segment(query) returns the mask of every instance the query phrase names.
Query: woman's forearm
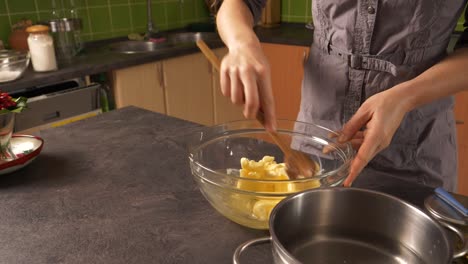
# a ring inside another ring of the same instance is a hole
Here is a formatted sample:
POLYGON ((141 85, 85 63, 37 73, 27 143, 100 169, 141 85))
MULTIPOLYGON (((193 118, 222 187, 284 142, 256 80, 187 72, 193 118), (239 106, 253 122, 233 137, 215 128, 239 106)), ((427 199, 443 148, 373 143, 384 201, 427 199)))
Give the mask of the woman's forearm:
POLYGON ((221 37, 229 50, 228 54, 223 58, 220 70, 220 81, 222 94, 230 99, 234 104, 243 105, 244 110, 243 113, 246 118, 256 118, 259 108, 264 112, 266 129, 272 131, 276 130, 276 121, 275 108, 271 82, 271 74, 269 64, 258 39, 253 29, 254 19, 253 12, 257 18, 260 12, 261 7, 265 4, 266 0, 249 0, 245 2, 242 0, 224 0, 217 14, 217 26, 221 37))
POLYGON ((464 90, 468 90, 468 48, 463 48, 456 51, 440 62, 436 64, 415 78, 399 85, 391 89, 396 96, 403 99, 408 111, 409 111, 420 106, 464 90))
POLYGON ((252 28, 253 28, 254 20, 253 15, 243 0, 224 0, 217 14, 217 25, 219 33, 223 41, 230 50, 234 50, 240 46, 251 45, 259 46, 260 43, 252 28))

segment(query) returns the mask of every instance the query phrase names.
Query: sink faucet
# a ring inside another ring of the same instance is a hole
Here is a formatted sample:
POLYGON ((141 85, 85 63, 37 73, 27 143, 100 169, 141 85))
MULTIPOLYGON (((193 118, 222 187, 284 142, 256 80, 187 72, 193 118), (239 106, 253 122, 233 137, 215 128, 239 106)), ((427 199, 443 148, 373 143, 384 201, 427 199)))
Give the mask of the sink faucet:
MULTIPOLYGON (((162 33, 158 30, 153 21, 152 16, 152 9, 151 0, 147 0, 147 30, 145 38, 152 41, 158 42, 162 42, 166 40, 166 39, 162 33)), ((179 0, 179 4, 182 5, 184 4, 184 0, 179 0)))
POLYGON ((162 37, 159 31, 156 27, 153 22, 152 15, 152 11, 151 0, 147 0, 147 27, 146 38, 149 39, 153 39, 157 40, 158 39, 162 39, 162 37))

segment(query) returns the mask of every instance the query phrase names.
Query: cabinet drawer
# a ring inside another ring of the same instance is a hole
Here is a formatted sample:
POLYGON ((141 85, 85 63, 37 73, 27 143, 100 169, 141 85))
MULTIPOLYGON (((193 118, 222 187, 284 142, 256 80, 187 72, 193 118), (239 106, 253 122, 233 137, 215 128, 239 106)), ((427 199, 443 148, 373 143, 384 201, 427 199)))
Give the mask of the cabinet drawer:
POLYGON ((42 95, 35 97, 29 98, 28 103, 28 108, 20 114, 16 115, 15 131, 21 131, 33 127, 61 120, 95 110, 99 107, 99 84, 86 87, 71 89, 55 93, 42 95))

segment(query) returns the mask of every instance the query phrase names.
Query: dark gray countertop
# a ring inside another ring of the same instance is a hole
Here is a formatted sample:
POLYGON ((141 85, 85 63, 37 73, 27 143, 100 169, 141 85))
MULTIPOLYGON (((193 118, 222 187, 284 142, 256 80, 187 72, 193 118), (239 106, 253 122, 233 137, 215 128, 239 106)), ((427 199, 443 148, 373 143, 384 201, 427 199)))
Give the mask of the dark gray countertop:
MULTIPOLYGON (((267 232, 248 229, 229 221, 214 210, 200 193, 191 175, 183 135, 200 125, 133 107, 128 107, 61 127, 42 131, 38 135, 45 140, 44 150, 33 163, 19 171, 0 177, 0 263, 229 263, 236 246, 249 239, 267 235, 267 232)), ((409 184, 401 185, 377 186, 371 184, 367 186, 398 196, 418 205, 422 204, 424 198, 431 192, 430 188, 409 184)), ((243 263, 271 263, 269 247, 265 245, 248 250, 243 263)))
POLYGON ((190 172, 185 148, 180 134, 198 126, 195 124, 139 109, 130 107, 55 129, 45 130, 39 134, 45 141, 44 150, 34 162, 18 172, 0 177, 0 263, 202 263, 228 263, 235 247, 247 239, 265 235, 265 232, 246 229, 225 219, 212 208, 198 190, 190 172))
MULTIPOLYGON (((199 52, 198 48, 195 45, 168 49, 163 52, 158 52, 134 54, 121 54, 111 51, 107 45, 113 41, 118 41, 123 39, 109 40, 90 43, 83 53, 67 62, 61 62, 59 70, 52 72, 40 73, 34 72, 31 66, 21 78, 15 81, 1 84, 1 90, 7 92, 11 92, 70 79, 83 76, 101 73, 132 66, 156 61, 178 56, 199 52)), ((304 24, 287 24, 274 28, 255 28, 257 34, 262 42, 283 44, 309 46, 312 42, 312 31, 305 28, 304 24)), ((208 41, 208 45, 212 48, 216 48, 224 46, 220 40, 218 41, 208 41)))

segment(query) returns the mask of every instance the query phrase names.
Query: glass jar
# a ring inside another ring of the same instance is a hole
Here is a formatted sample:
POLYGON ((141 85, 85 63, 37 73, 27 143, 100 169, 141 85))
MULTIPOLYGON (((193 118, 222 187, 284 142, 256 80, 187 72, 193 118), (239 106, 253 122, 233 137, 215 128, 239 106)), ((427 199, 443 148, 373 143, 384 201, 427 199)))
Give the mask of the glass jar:
POLYGON ((28 44, 31 56, 31 59, 34 70, 38 72, 52 71, 58 69, 54 47, 53 38, 49 34, 49 27, 44 25, 37 25, 26 28, 26 30, 29 34, 28 39, 28 44))
POLYGON ((49 21, 50 28, 52 37, 53 37, 55 46, 56 56, 59 63, 62 61, 68 61, 79 53, 81 49, 81 43, 79 33, 81 26, 81 19, 62 18, 49 21))
POLYGON ((75 0, 70 0, 69 3, 69 18, 73 20, 74 21, 73 26, 73 31, 75 44, 77 53, 81 52, 83 48, 83 42, 81 37, 82 23, 80 16, 79 18, 78 10, 75 4, 75 0))

